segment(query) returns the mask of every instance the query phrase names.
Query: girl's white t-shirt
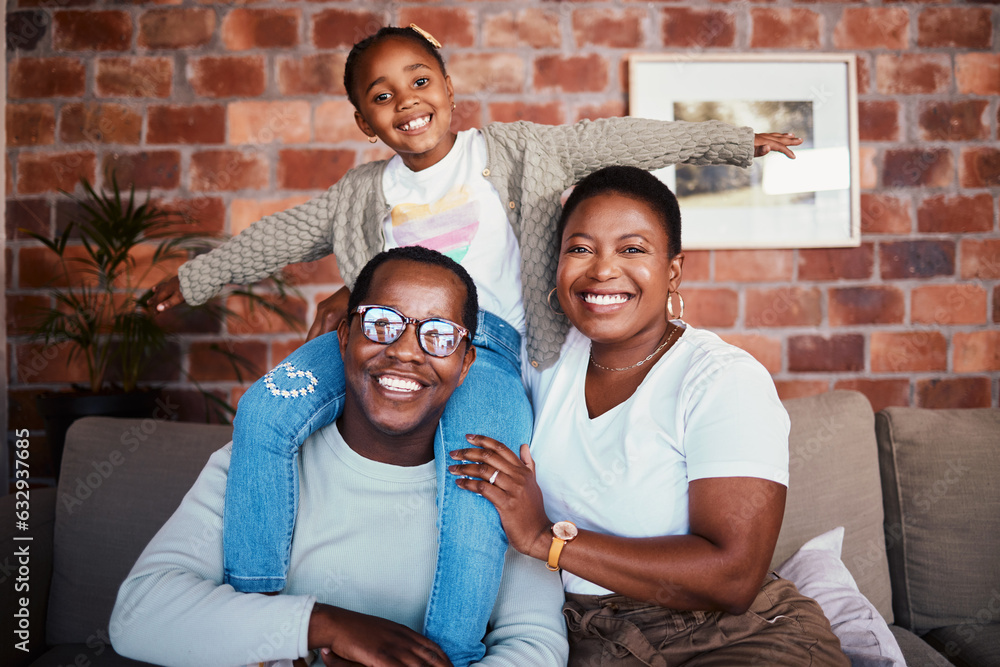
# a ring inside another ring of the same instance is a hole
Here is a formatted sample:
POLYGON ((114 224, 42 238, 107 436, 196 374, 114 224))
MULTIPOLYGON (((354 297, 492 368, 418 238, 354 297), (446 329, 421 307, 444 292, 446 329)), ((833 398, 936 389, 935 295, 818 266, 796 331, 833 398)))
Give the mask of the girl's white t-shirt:
MULTIPOLYGON (((630 538, 688 534, 688 484, 691 480, 718 477, 756 477, 787 485, 789 420, 767 371, 747 352, 726 343, 711 332, 695 329, 678 320, 674 323, 686 327, 680 338, 654 365, 632 397, 593 420, 589 416, 583 390, 589 360, 590 340, 572 328, 557 363, 544 371, 526 374, 536 415, 531 450, 548 517, 553 521, 570 520, 581 528, 630 538)), ((566 592, 601 595, 613 592, 563 570, 563 581, 566 592)))
POLYGON ((502 318, 525 335, 525 314, 521 288, 519 245, 497 191, 484 175, 487 165, 486 143, 479 130, 472 129, 458 133, 454 146, 440 162, 417 173, 406 167, 398 155, 392 157, 383 173, 382 186, 391 211, 384 222, 385 249, 400 246, 418 245, 439 251, 455 260, 469 272, 477 287, 480 307, 502 318))

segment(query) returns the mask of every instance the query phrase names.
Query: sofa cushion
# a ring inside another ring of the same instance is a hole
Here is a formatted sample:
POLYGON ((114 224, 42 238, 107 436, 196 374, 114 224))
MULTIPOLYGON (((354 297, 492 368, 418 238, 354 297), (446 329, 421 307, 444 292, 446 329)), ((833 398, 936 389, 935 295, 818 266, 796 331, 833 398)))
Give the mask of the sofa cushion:
POLYGON ((953 667, 947 658, 918 636, 907 630, 896 625, 891 625, 890 628, 906 659, 906 667, 953 667))
POLYGON ((862 592, 888 623, 893 623, 890 588, 883 532, 883 516, 873 412, 865 395, 852 391, 836 391, 816 396, 783 401, 791 419, 789 472, 790 477, 783 523, 772 561, 772 567, 786 560, 809 540, 838 526, 845 526, 842 559, 862 592))
POLYGON ((950 626, 933 630, 924 637, 929 644, 948 657, 954 665, 961 667, 1000 667, 1000 624, 967 623, 959 626, 950 626))
POLYGON ((893 604, 897 624, 922 634, 936 627, 1000 622, 1000 463, 1000 409, 933 410, 914 408, 888 408, 877 415, 877 430, 886 520, 886 536, 892 576, 893 604))
POLYGON ((161 421, 94 417, 77 420, 68 430, 57 491, 52 580, 45 636, 49 644, 75 643, 108 646, 108 624, 119 586, 150 539, 175 510, 213 451, 225 445, 231 438, 231 427, 161 421))

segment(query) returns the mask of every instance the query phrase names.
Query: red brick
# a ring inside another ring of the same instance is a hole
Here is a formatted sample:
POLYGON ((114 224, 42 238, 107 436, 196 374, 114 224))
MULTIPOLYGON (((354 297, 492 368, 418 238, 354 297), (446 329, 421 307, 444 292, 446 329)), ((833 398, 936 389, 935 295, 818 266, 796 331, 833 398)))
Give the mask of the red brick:
POLYGON ((595 120, 603 118, 621 117, 627 115, 627 107, 623 100, 619 99, 613 99, 600 104, 592 104, 582 105, 577 108, 575 119, 577 121, 585 119, 595 120))
POLYGON ((480 102, 473 100, 458 100, 456 106, 452 113, 451 131, 458 132, 468 129, 477 128, 482 128, 482 111, 480 102))
POLYGON ((872 234, 908 234, 912 228, 912 222, 909 201, 888 195, 874 194, 861 194, 861 230, 863 235, 872 234))
POLYGON ((53 47, 58 50, 75 51, 83 50, 90 51, 125 51, 131 47, 132 31, 131 17, 124 11, 110 10, 108 11, 55 11, 53 17, 53 47))
POLYGON ((893 188, 912 187, 946 187, 953 182, 954 165, 951 151, 945 148, 935 149, 911 149, 889 150, 884 153, 882 179, 884 186, 893 188))
POLYGON ((802 326, 814 326, 820 324, 822 317, 821 294, 817 288, 782 288, 769 289, 746 289, 746 307, 745 320, 747 328, 802 326))
POLYGON ((879 249, 880 276, 883 280, 915 278, 924 278, 941 275, 946 276, 955 275, 955 242, 950 240, 912 240, 895 242, 881 242, 879 249))
POLYGON ((789 281, 793 280, 794 262, 794 251, 788 250, 717 250, 715 253, 716 281, 721 282, 733 281, 738 282, 756 282, 789 281))
MULTIPOLYGON (((70 280, 59 258, 47 248, 41 247, 23 247, 18 250, 18 277, 17 284, 19 288, 66 287, 70 280)), ((64 256, 70 264, 86 256, 85 248, 78 245, 69 245, 65 250, 64 256)), ((91 285, 96 283, 96 277, 88 274, 80 274, 80 283, 91 285)))
POLYGON ((969 188, 994 187, 1000 186, 1000 149, 989 147, 976 147, 962 149, 961 159, 960 178, 962 187, 969 188))
POLYGON ((709 281, 711 277, 712 251, 704 250, 684 251, 683 276, 684 280, 688 282, 709 281))
POLYGON ((191 343, 188 355, 191 379, 198 382, 221 381, 238 381, 239 377, 227 358, 213 349, 216 346, 225 348, 254 362, 254 368, 249 370, 241 369, 244 380, 261 377, 266 371, 262 363, 267 357, 267 344, 259 341, 235 341, 231 339, 217 342, 200 341, 191 343))
POLYGON ((165 98, 171 95, 173 72, 173 60, 165 57, 135 57, 133 58, 106 58, 97 61, 96 87, 98 97, 154 97, 165 98))
POLYGON ((920 54, 908 53, 904 55, 881 54, 876 57, 876 76, 878 91, 885 94, 924 94, 949 92, 951 81, 951 68, 950 57, 945 54, 920 54))
POLYGON ((901 290, 894 287, 868 285, 870 286, 830 289, 829 296, 828 317, 831 326, 902 323, 905 315, 905 299, 901 290))
POLYGON ((85 151, 77 152, 47 153, 23 153, 18 154, 17 183, 17 194, 33 194, 45 192, 74 191, 81 177, 85 177, 93 183, 95 174, 96 158, 93 153, 85 151))
POLYGON ((1000 279, 1000 239, 962 239, 960 248, 961 256, 961 265, 960 270, 961 278, 967 280, 993 280, 1000 279))
POLYGON ((225 142, 226 111, 222 105, 206 105, 184 106, 163 105, 149 107, 147 112, 148 120, 147 144, 216 144, 225 142))
POLYGON ((225 228, 226 212, 226 204, 222 199, 211 197, 201 197, 192 199, 160 200, 155 203, 162 209, 173 214, 178 223, 171 225, 170 229, 175 229, 190 233, 203 233, 215 235, 223 232, 225 228))
POLYGON ((958 92, 963 94, 986 95, 1000 95, 1000 54, 992 53, 968 53, 955 55, 955 67, 958 92))
POLYGON ((891 101, 862 101, 858 103, 859 125, 859 137, 861 141, 895 141, 900 138, 899 115, 899 102, 891 101))
POLYGON ((208 57, 189 60, 187 74, 191 87, 197 96, 217 98, 232 97, 254 97, 263 94, 266 85, 264 57, 259 56, 247 56, 243 57, 208 57))
POLYGON ((948 285, 924 285, 913 288, 911 299, 911 321, 915 324, 985 324, 987 316, 987 291, 980 286, 969 284, 950 284, 948 285))
POLYGON ((988 104, 987 100, 961 100, 953 102, 943 101, 933 101, 922 103, 919 108, 919 119, 920 139, 927 141, 958 141, 978 139, 985 139, 989 137, 989 121, 985 114, 988 104))
POLYGON ((355 155, 353 151, 343 150, 289 150, 280 151, 277 173, 278 187, 289 189, 326 189, 336 182, 354 165, 355 155))
POLYGON ((475 33, 476 13, 471 10, 457 8, 431 7, 408 7, 400 10, 400 25, 408 25, 413 22, 430 33, 441 43, 444 48, 469 47, 473 46, 475 39, 475 33))
POLYGON ((942 194, 924 199, 920 204, 917 211, 918 231, 928 233, 946 233, 985 232, 993 229, 994 208, 992 195, 985 193, 969 196, 957 195, 951 196, 942 194))
POLYGON ((779 397, 782 401, 795 398, 799 398, 817 395, 825 393, 829 390, 829 382, 825 380, 775 380, 774 384, 779 397))
POLYGON ((294 285, 343 285, 343 280, 340 275, 335 256, 331 254, 325 258, 311 262, 291 264, 284 269, 285 278, 294 285))
POLYGON ((662 13, 662 42, 664 46, 705 48, 718 47, 732 47, 735 43, 736 21, 732 13, 726 11, 711 9, 700 9, 685 7, 665 8, 662 13))
POLYGON ((482 31, 484 46, 507 48, 522 46, 537 48, 551 48, 561 46, 559 19, 559 13, 536 8, 526 8, 516 11, 507 11, 484 18, 482 31))
POLYGON ((751 48, 800 49, 815 49, 821 47, 821 15, 808 9, 800 8, 755 8, 750 10, 752 23, 750 42, 751 48))
POLYGON ((51 213, 52 207, 46 199, 7 199, 5 207, 5 223, 7 240, 12 240, 29 238, 25 230, 51 237, 51 213))
POLYGON ((296 46, 299 40, 300 9, 254 9, 238 8, 230 11, 221 22, 221 39, 226 49, 237 51, 258 48, 288 48, 296 46))
MULTIPOLYGON (((738 316, 739 306, 738 292, 728 289, 700 289, 692 288, 683 290, 686 306, 684 320, 694 326, 708 328, 718 327, 725 328, 733 327, 738 316)), ((675 302, 674 307, 679 307, 675 302)))
POLYGON ((15 58, 8 63, 8 94, 11 99, 22 99, 56 97, 81 97, 86 89, 86 68, 83 62, 76 59, 56 57, 57 58, 15 58))
POLYGON ((146 151, 139 153, 105 155, 102 166, 102 173, 109 174, 114 172, 122 186, 134 185, 137 190, 144 190, 152 188, 172 189, 178 187, 180 180, 180 154, 176 151, 146 151))
POLYGON ((479 94, 485 95, 503 93, 518 93, 523 91, 525 82, 524 61, 518 56, 511 53, 457 53, 448 61, 448 71, 455 89, 464 95, 479 94))
POLYGON ((327 9, 313 15, 311 32, 313 44, 318 48, 349 48, 355 43, 376 32, 381 27, 386 24, 383 14, 361 10, 327 9))
POLYGON ((344 65, 346 60, 346 54, 334 53, 323 53, 292 57, 279 57, 277 63, 279 89, 282 95, 306 95, 317 94, 327 96, 346 94, 343 84, 344 65))
POLYGON ((900 50, 908 48, 909 9, 901 8, 845 8, 833 34, 833 44, 837 49, 852 50, 885 49, 900 50))
POLYGON ((727 342, 751 354, 756 360, 762 364, 769 373, 774 374, 781 372, 782 362, 781 341, 763 335, 748 334, 724 333, 719 336, 727 342))
POLYGON ((565 122, 565 111, 561 102, 557 101, 542 103, 515 102, 494 102, 489 105, 489 114, 492 122, 511 122, 523 120, 550 125, 558 125, 565 122))
POLYGON ((958 377, 954 378, 930 379, 918 380, 916 384, 916 405, 923 408, 942 409, 959 409, 991 407, 991 381, 989 377, 958 377))
POLYGON ((910 402, 909 397, 910 391, 908 379, 890 379, 886 380, 874 379, 853 378, 836 381, 834 388, 838 390, 849 390, 862 392, 868 399, 875 413, 887 407, 894 406, 909 406, 910 402))
POLYGON ((41 41, 49 32, 50 17, 47 12, 40 10, 29 10, 25 11, 7 11, 6 18, 7 49, 12 55, 15 51, 20 55, 24 55, 36 49, 41 41))
POLYGON ((190 173, 190 189, 194 191, 235 191, 245 189, 260 189, 268 187, 268 164, 266 158, 257 151, 244 152, 232 150, 196 152, 191 156, 190 173))
POLYGON ((60 140, 65 143, 82 143, 129 144, 134 145, 140 143, 142 128, 142 116, 135 108, 125 105, 109 103, 72 103, 63 106, 60 121, 60 140))
POLYGON ((615 10, 614 9, 575 9, 572 14, 572 27, 576 48, 591 46, 604 46, 614 48, 636 48, 644 44, 645 40, 643 26, 646 10, 632 9, 615 10))
POLYGON ((857 54, 857 78, 858 94, 865 95, 871 92, 871 68, 868 57, 863 54, 857 54))
POLYGON ((956 332, 953 337, 953 372, 960 373, 991 371, 1000 371, 1000 331, 994 329, 969 332, 956 332))
POLYGON ((993 323, 1000 323, 1000 285, 996 285, 993 290, 993 297, 992 301, 993 305, 992 314, 992 319, 993 323))
POLYGON ((597 54, 573 56, 551 55, 540 56, 535 59, 534 68, 534 91, 559 90, 566 93, 601 92, 607 88, 609 81, 609 63, 597 54))
POLYGON ((947 370, 947 339, 938 331, 921 331, 899 332, 874 331, 871 335, 870 346, 871 370, 875 372, 903 372, 947 370))
POLYGON ((828 338, 817 335, 807 335, 793 336, 788 339, 788 354, 789 372, 837 372, 860 371, 864 369, 864 337, 858 334, 842 334, 828 338))
MULTIPOLYGON (((297 330, 273 312, 265 309, 258 304, 251 306, 244 297, 229 297, 227 301, 227 306, 233 314, 226 318, 226 329, 228 333, 238 335, 255 335, 293 332, 297 330)), ((295 322, 304 323, 307 312, 307 304, 300 298, 288 297, 281 299, 277 297, 267 297, 268 301, 282 308, 292 316, 295 322)))
POLYGON ((971 8, 940 7, 925 9, 919 14, 917 44, 922 48, 955 47, 989 49, 992 43, 992 27, 991 10, 987 8, 971 8))
POLYGON ((18 371, 14 378, 17 384, 68 383, 89 384, 85 357, 77 353, 70 361, 71 345, 65 344, 47 346, 40 343, 36 344, 17 345, 14 352, 18 371))
POLYGON ((228 121, 228 144, 264 144, 273 142, 286 143, 307 143, 310 138, 310 104, 302 99, 291 101, 257 101, 233 102, 228 105, 227 115, 228 121))
POLYGON ((305 340, 303 339, 283 340, 276 340, 271 343, 271 348, 270 367, 275 367, 296 350, 304 344, 305 340))
POLYGON ((216 26, 216 14, 213 9, 197 8, 182 8, 180 9, 155 9, 144 12, 139 18, 139 46, 152 49, 179 49, 203 46, 210 42, 216 26))
POLYGON ((354 108, 348 100, 328 100, 320 103, 315 110, 313 126, 316 141, 320 143, 337 143, 353 141, 363 141, 367 139, 357 126, 354 117, 354 108))
POLYGON ((850 248, 819 248, 799 250, 798 271, 798 280, 831 281, 841 279, 866 279, 871 277, 874 265, 874 248, 872 243, 865 243, 858 247, 850 248))
POLYGON ((858 159, 860 166, 860 185, 863 190, 870 190, 877 187, 878 179, 878 173, 875 161, 877 154, 875 147, 861 146, 858 152, 858 159))
POLYGON ((8 147, 48 145, 54 143, 55 127, 55 118, 54 107, 49 104, 7 104, 6 109, 6 138, 8 147))
POLYGON ((51 311, 52 305, 49 297, 40 295, 14 295, 7 293, 6 298, 6 330, 8 336, 15 336, 26 332, 34 323, 39 321, 47 312, 51 311))

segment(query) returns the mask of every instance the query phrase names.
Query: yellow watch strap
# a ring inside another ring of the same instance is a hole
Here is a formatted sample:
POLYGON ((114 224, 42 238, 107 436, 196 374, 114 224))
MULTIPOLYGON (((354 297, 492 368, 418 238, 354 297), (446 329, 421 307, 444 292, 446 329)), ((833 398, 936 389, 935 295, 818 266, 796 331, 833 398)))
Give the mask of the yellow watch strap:
POLYGON ((558 537, 553 536, 552 542, 549 553, 548 560, 545 566, 551 571, 557 571, 560 569, 558 564, 562 550, 565 545, 566 541, 558 537))

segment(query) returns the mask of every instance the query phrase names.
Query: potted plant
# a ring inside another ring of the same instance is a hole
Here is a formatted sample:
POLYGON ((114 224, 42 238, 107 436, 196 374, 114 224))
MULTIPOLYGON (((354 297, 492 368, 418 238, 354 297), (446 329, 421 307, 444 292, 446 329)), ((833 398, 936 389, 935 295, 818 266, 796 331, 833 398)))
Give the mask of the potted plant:
MULTIPOLYGON (((148 200, 137 205, 133 186, 125 199, 115 176, 110 174, 108 190, 99 191, 82 178, 83 197, 73 197, 82 213, 52 239, 24 230, 51 251, 56 258, 54 274, 46 289, 52 303, 22 330, 33 340, 49 345, 69 345, 68 361, 83 359, 88 382, 70 392, 40 394, 36 403, 46 423, 46 432, 57 474, 66 430, 77 417, 94 414, 124 417, 150 417, 155 409, 158 392, 143 386, 144 374, 177 334, 167 323, 178 319, 159 317, 146 308, 155 278, 168 276, 190 253, 206 250, 220 240, 203 232, 189 232, 179 215, 163 210, 148 200)), ((279 275, 268 280, 276 292, 269 297, 251 288, 230 291, 249 300, 249 310, 263 308, 297 327, 299 323, 280 305, 286 294, 286 285, 279 275)), ((225 305, 225 298, 217 298, 202 306, 181 308, 208 311, 212 317, 239 316, 225 305)), ((226 356, 242 382, 244 370, 252 367, 252 362, 218 345, 216 351, 226 356)), ((202 392, 217 412, 233 412, 231 407, 212 393, 202 392)))

